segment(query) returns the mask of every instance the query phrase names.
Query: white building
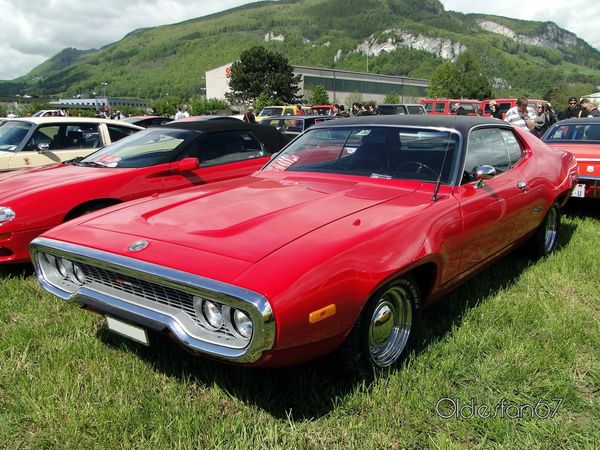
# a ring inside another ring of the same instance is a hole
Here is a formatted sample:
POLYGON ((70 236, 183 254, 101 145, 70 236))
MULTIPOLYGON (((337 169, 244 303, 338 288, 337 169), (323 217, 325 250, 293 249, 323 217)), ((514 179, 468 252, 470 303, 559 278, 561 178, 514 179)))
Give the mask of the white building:
MULTIPOLYGON (((315 86, 320 85, 324 86, 328 93, 331 103, 346 104, 347 98, 360 93, 364 101, 375 101, 379 103, 383 102, 387 94, 394 92, 399 95, 402 103, 410 103, 417 102, 422 98, 426 97, 426 89, 429 85, 429 80, 399 76, 383 75, 370 73, 356 72, 333 69, 298 66, 293 66, 294 73, 302 76, 299 86, 298 96, 302 96, 315 86)), ((230 92, 229 85, 232 62, 205 72, 206 84, 206 97, 211 98, 225 99, 225 93, 230 92)))

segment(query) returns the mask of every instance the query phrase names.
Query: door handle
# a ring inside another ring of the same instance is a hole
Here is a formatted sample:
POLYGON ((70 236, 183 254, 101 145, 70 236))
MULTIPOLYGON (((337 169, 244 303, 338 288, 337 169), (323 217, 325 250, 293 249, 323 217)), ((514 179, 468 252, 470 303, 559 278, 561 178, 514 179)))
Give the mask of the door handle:
POLYGON ((523 180, 520 180, 517 185, 520 190, 525 190, 527 187, 527 182, 523 180))

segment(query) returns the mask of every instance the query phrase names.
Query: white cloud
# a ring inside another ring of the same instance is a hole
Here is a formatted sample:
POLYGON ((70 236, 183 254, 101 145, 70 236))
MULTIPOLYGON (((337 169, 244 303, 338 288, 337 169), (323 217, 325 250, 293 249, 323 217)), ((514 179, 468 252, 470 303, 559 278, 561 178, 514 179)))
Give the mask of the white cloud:
MULTIPOLYGON (((0 0, 0 27, 2 34, 0 49, 0 79, 12 79, 27 73, 33 68, 65 48, 74 47, 82 50, 100 47, 119 40, 128 33, 139 28, 178 22, 224 10, 258 0, 204 0, 200 1, 178 0, 97 0, 93 2, 77 0, 0 0)), ((600 35, 596 30, 600 14, 600 2, 596 0, 558 0, 542 2, 524 2, 520 0, 497 0, 485 2, 474 2, 470 0, 441 0, 447 10, 487 13, 530 20, 550 20, 581 37, 600 50, 600 35)))
POLYGON ((470 0, 440 0, 446 9, 466 13, 473 13, 492 14, 526 20, 551 21, 563 28, 576 34, 597 49, 600 49, 600 35, 597 31, 597 24, 600 17, 600 2, 596 0, 573 0, 533 1, 525 2, 521 0, 500 0, 481 2, 474 2, 470 0))
POLYGON ((82 50, 100 47, 119 40, 125 35, 136 29, 178 22, 218 12, 258 0, 226 0, 212 1, 158 0, 98 0, 94 2, 70 0, 0 0, 0 27, 3 31, 0 48, 0 79, 11 79, 26 74, 33 68, 65 48, 74 47, 82 50))

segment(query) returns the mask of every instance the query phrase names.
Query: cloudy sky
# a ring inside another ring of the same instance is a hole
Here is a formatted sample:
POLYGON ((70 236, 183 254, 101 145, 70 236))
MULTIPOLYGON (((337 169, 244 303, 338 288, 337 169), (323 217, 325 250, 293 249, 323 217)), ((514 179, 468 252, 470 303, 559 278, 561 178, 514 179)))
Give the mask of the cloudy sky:
MULTIPOLYGON (((121 39, 124 35, 138 28, 178 22, 224 10, 257 0, 99 0, 93 2, 77 0, 0 0, 0 27, 3 31, 0 41, 0 79, 12 79, 26 74, 32 69, 64 48, 73 47, 80 49, 98 48, 121 39)), ((491 0, 475 2, 471 0, 441 0, 446 9, 467 13, 472 12, 487 13, 528 20, 553 21, 563 28, 573 32, 600 50, 600 35, 597 31, 597 25, 600 18, 600 0, 559 0, 547 1, 491 0)))

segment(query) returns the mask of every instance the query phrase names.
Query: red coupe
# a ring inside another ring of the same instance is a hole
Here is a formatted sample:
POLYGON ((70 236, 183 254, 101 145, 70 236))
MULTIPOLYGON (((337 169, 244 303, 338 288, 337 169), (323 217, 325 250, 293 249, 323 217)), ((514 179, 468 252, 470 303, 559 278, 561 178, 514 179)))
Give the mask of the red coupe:
POLYGON ((233 363, 271 367, 298 363, 338 350, 342 360, 355 368, 386 372, 405 356, 417 329, 421 310, 469 277, 525 241, 536 255, 547 255, 555 249, 560 229, 560 206, 567 201, 577 177, 575 160, 569 153, 550 149, 534 136, 495 119, 458 116, 370 116, 324 122, 305 131, 253 176, 192 188, 81 217, 46 233, 31 244, 32 259, 42 286, 55 295, 106 315, 109 329, 148 344, 148 329, 167 333, 195 352, 233 363))
POLYGON ((268 162, 271 154, 281 149, 287 139, 271 127, 246 124, 240 121, 205 121, 165 125, 160 128, 151 128, 127 137, 84 158, 79 158, 55 165, 0 174, 0 263, 29 262, 28 246, 32 239, 49 229, 73 218, 101 208, 157 193, 248 175, 259 169, 268 162))
POLYGON ((578 164, 579 182, 573 191, 572 196, 582 198, 600 198, 600 118, 581 118, 579 119, 567 119, 556 123, 546 132, 542 139, 548 146, 568 151, 575 156, 578 164))

